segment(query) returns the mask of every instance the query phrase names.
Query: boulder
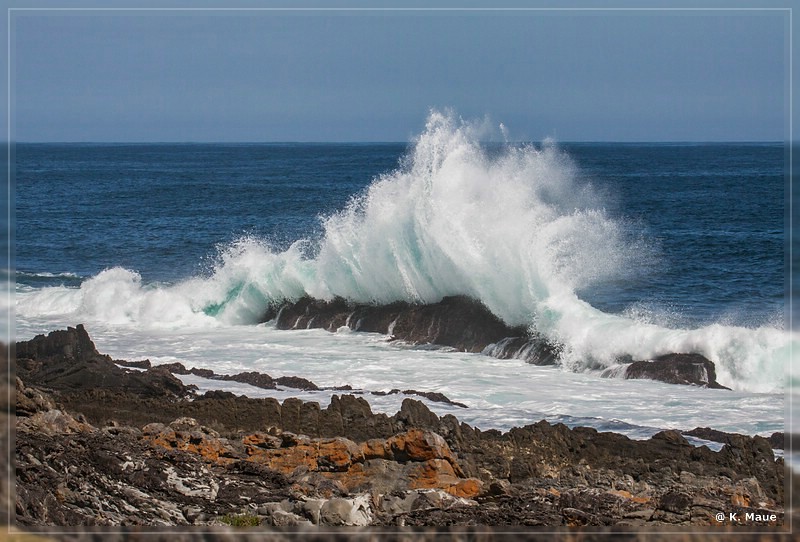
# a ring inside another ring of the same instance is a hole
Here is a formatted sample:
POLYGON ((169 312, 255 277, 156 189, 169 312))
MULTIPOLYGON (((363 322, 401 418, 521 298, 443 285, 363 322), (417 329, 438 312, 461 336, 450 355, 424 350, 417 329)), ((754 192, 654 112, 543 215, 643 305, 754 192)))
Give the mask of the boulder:
POLYGON ((650 360, 634 361, 625 367, 624 378, 629 379, 649 379, 674 384, 694 385, 711 388, 722 389, 730 389, 717 383, 714 363, 699 354, 683 354, 677 353, 663 355, 650 360))

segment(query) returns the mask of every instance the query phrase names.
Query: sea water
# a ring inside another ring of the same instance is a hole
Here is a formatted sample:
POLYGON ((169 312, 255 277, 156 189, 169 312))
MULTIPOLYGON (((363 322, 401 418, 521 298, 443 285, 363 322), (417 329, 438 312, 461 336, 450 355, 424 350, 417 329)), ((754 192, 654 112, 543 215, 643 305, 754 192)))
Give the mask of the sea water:
MULTIPOLYGON (((257 370, 274 376, 298 375, 324 386, 349 385, 363 392, 376 410, 394 412, 403 396, 368 394, 395 388, 442 392, 468 409, 427 402, 434 410, 482 427, 507 428, 543 419, 616 430, 642 439, 660 429, 704 426, 756 435, 784 430, 785 396, 800 380, 793 368, 798 336, 788 329, 787 283, 786 170, 783 144, 623 144, 511 143, 499 138, 451 113, 433 111, 419 137, 401 144, 17 144, 15 151, 15 334, 18 339, 83 322, 101 351, 118 358, 182 363, 223 373, 257 370), (279 331, 261 318, 268 303, 309 295, 326 300, 338 295, 359 302, 433 302, 454 293, 475 297, 510 325, 526 325, 564 346, 558 367, 535 367, 520 361, 398 345, 379 335, 315 330, 279 331), (733 391, 601 378, 601 371, 626 359, 648 359, 667 352, 699 352, 715 362, 719 381, 733 391)), ((298 392, 258 390, 245 385, 225 384, 241 394, 283 397, 298 392)), ((332 391, 298 394, 326 404, 332 391)), ((223 384, 186 377, 202 389, 223 384)))

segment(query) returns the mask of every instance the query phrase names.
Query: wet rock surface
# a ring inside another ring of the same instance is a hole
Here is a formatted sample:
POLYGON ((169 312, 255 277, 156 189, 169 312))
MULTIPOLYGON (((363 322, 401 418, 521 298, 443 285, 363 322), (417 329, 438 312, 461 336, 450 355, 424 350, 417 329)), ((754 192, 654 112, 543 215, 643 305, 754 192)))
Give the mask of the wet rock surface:
MULTIPOLYGON (((36 365, 16 381, 16 518, 19 525, 113 525, 182 526, 248 525, 270 527, 337 526, 537 526, 633 528, 653 526, 718 526, 716 514, 752 514, 749 525, 765 527, 784 523, 784 466, 766 438, 730 435, 720 452, 690 445, 679 431, 664 431, 642 442, 621 435, 540 422, 504 432, 476 429, 449 415, 438 417, 421 402, 406 398, 395 415, 374 414, 364 397, 337 394, 326 407, 296 399, 252 399, 216 391, 193 397, 190 389, 154 396, 152 389, 165 378, 161 371, 139 371, 132 390, 122 389, 108 379, 94 378, 81 387, 77 379, 59 379, 58 364, 76 363, 75 348, 54 352, 44 347, 21 349, 36 365)), ((122 369, 82 347, 92 371, 122 369)), ((77 327, 73 336, 88 347, 77 327)))
POLYGON ((634 361, 625 367, 624 378, 629 379, 649 379, 674 384, 694 385, 704 387, 720 389, 730 389, 717 383, 714 363, 699 354, 668 354, 649 360, 634 361))
MULTIPOLYGON (((319 328, 334 332, 343 326, 355 331, 380 333, 414 345, 434 345, 453 348, 460 351, 477 352, 502 359, 521 359, 536 365, 552 365, 558 362, 562 345, 554 344, 523 326, 509 326, 496 316, 481 302, 465 296, 451 296, 431 304, 416 304, 397 302, 386 305, 357 304, 338 298, 329 302, 306 297, 268 308, 263 321, 275 320, 276 328, 285 330, 319 328)), ((624 378, 631 379, 645 378, 674 384, 695 385, 712 388, 728 389, 716 382, 715 366, 713 362, 698 354, 677 353, 664 355, 652 360, 629 361, 622 369, 624 378)))
MULTIPOLYGON (((687 431, 683 431, 684 435, 692 436, 706 440, 726 444, 736 442, 740 435, 732 433, 715 430, 707 427, 701 428, 700 427, 687 431)), ((776 432, 766 438, 773 449, 781 450, 785 450, 785 440, 783 432, 776 432)))
MULTIPOLYGON (((174 375, 194 375, 211 380, 240 382, 263 389, 279 389, 279 386, 308 391, 309 390, 317 391, 326 388, 321 388, 311 381, 301 377, 293 376, 285 376, 274 378, 267 374, 253 371, 240 373, 232 375, 218 374, 212 370, 203 368, 195 368, 187 369, 182 363, 174 362, 174 363, 157 365, 155 369, 167 371, 174 375)), ((387 392, 381 391, 373 391, 368 393, 381 396, 399 394, 421 396, 433 402, 439 402, 465 408, 469 408, 465 404, 453 401, 443 394, 438 392, 430 392, 414 390, 405 390, 393 389, 387 392)), ((127 362, 123 360, 113 360, 117 366, 152 369, 149 360, 134 362, 127 362)), ((337 387, 332 389, 342 391, 354 391, 350 385, 337 387)), ((367 393, 362 390, 358 390, 359 393, 367 393)), ((215 397, 224 397, 217 393, 215 397)))
POLYGON ((423 397, 431 401, 449 404, 463 408, 469 408, 465 404, 453 401, 446 397, 444 394, 436 392, 426 392, 414 390, 405 390, 393 389, 387 392, 377 391, 369 392, 373 395, 383 396, 397 394, 401 393, 407 395, 415 395, 423 397))
POLYGON ((354 304, 338 298, 328 302, 305 297, 296 301, 284 303, 267 314, 266 319, 275 318, 277 329, 297 329, 320 328, 333 332, 345 325, 354 331, 381 333, 412 344, 445 346, 468 352, 481 352, 486 346, 511 336, 521 336, 526 334, 526 329, 510 327, 488 310, 482 303, 464 296, 450 296, 437 303, 423 305, 400 302, 384 305, 354 304))

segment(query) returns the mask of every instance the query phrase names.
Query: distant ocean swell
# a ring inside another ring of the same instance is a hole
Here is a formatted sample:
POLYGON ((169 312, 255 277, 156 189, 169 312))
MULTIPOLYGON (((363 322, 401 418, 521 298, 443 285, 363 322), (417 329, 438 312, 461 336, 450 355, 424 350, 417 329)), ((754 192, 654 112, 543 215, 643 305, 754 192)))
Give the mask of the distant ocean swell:
POLYGON ((284 251, 275 250, 264 240, 246 237, 220 249, 214 271, 172 285, 143 284, 136 271, 112 267, 74 286, 18 289, 17 310, 21 316, 71 315, 87 321, 162 327, 246 324, 258 322, 271 302, 308 296, 326 301, 338 296, 355 302, 383 304, 399 300, 432 304, 449 295, 465 295, 479 300, 510 326, 525 325, 562 347, 560 365, 574 371, 612 366, 623 356, 644 360, 670 352, 698 352, 715 362, 719 382, 733 388, 771 392, 784 386, 798 336, 777 326, 747 328, 714 324, 696 329, 672 329, 629 316, 604 313, 580 298, 578 293, 607 280, 622 281, 657 261, 657 248, 648 243, 633 225, 607 215, 601 195, 589 185, 578 183, 574 164, 556 145, 547 143, 542 147, 505 145, 491 151, 480 145, 481 129, 448 113, 432 112, 423 133, 396 170, 376 178, 365 192, 354 197, 346 208, 322 219, 324 234, 318 239, 300 239, 284 251))

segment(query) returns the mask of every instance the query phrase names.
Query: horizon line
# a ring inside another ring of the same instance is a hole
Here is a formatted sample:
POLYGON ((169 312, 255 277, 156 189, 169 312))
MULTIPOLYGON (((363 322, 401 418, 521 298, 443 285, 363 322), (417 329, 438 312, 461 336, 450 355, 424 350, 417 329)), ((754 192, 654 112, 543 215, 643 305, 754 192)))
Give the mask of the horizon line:
MULTIPOLYGON (((267 145, 307 144, 312 145, 410 145, 415 141, 385 140, 344 140, 340 141, 322 140, 225 140, 221 141, 205 140, 142 140, 120 141, 27 141, 3 141, 2 145, 146 145, 150 144, 159 145, 267 145)), ((576 144, 800 144, 800 141, 770 140, 649 140, 559 140, 548 137, 542 140, 529 140, 495 141, 491 140, 479 141, 481 143, 513 144, 535 143, 576 144)))

